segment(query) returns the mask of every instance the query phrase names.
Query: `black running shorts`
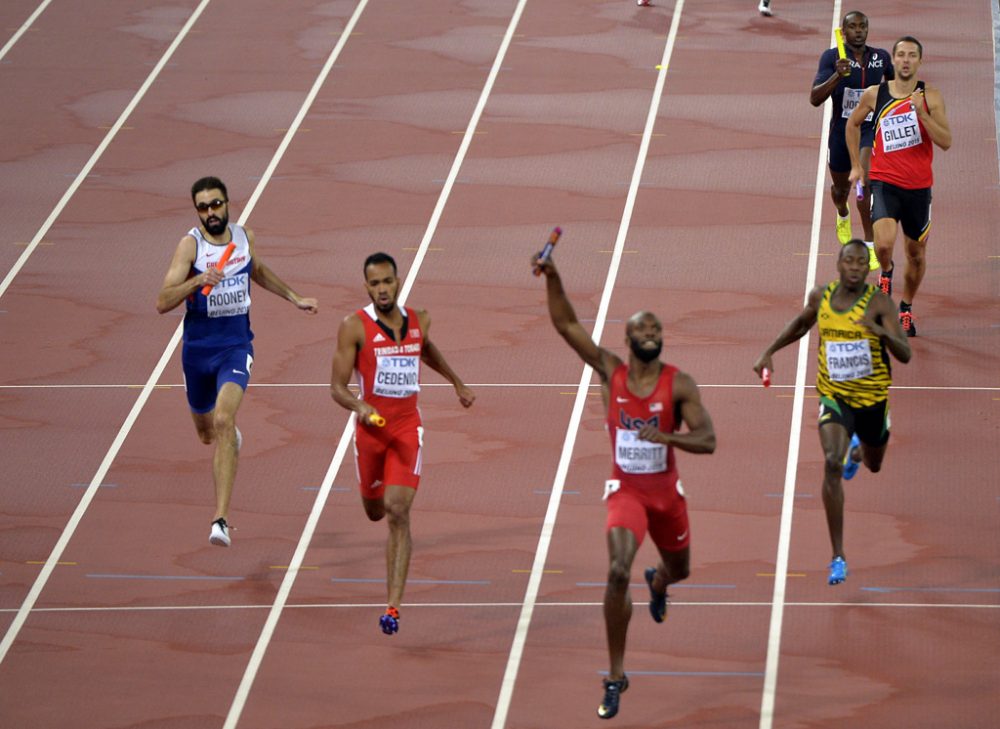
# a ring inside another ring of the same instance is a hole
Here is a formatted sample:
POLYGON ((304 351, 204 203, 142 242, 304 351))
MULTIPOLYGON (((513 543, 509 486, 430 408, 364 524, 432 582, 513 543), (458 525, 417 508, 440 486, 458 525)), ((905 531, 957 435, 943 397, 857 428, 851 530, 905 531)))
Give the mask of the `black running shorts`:
POLYGON ((880 180, 871 180, 872 201, 871 216, 873 222, 886 218, 894 219, 900 223, 904 233, 909 238, 915 240, 925 240, 929 233, 931 222, 931 188, 913 189, 913 190, 901 188, 880 180))

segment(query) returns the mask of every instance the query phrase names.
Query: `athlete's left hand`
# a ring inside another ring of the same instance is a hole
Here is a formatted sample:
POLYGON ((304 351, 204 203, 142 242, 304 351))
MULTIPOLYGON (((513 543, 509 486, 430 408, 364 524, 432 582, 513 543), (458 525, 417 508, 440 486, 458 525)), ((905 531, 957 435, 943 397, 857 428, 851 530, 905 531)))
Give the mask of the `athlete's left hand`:
POLYGON ((463 384, 455 386, 456 393, 462 405, 466 408, 471 407, 476 398, 475 393, 470 388, 463 384))
POLYGON ((916 89, 909 97, 912 105, 919 119, 924 120, 928 114, 925 101, 924 92, 920 89, 916 89))
POLYGON ((318 300, 315 298, 308 298, 297 297, 294 301, 295 305, 301 310, 305 311, 311 314, 316 314, 318 311, 318 300))

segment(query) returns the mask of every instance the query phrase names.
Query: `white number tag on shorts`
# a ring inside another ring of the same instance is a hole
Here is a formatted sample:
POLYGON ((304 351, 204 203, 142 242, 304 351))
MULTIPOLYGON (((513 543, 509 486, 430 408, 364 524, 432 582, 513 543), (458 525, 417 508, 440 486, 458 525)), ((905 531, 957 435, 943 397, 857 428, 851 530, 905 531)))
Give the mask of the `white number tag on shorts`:
POLYGON ((419 392, 419 355, 390 355, 377 357, 377 361, 373 389, 375 395, 393 398, 407 398, 419 392))
POLYGON ((837 382, 861 379, 871 375, 873 371, 870 343, 867 339, 848 341, 826 341, 826 359, 827 369, 830 379, 837 382))
POLYGON ((606 500, 613 494, 620 490, 621 484, 620 480, 616 479, 610 479, 605 482, 604 494, 603 492, 602 500, 606 500))
POLYGON ((615 462, 623 472, 631 474, 642 474, 661 473, 667 471, 667 449, 664 445, 638 439, 638 431, 616 428, 615 462))

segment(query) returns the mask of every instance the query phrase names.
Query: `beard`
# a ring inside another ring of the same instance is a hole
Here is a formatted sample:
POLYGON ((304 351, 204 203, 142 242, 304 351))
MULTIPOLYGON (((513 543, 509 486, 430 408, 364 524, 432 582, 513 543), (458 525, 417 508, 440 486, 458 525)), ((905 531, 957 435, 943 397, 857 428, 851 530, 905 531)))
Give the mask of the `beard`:
POLYGON ((641 361, 647 364, 655 360, 660 356, 662 349, 662 342, 658 342, 654 349, 647 349, 643 347, 641 342, 631 337, 629 339, 631 352, 641 361))
POLYGON ((228 213, 227 213, 220 217, 212 215, 204 221, 204 226, 207 232, 212 235, 215 236, 221 235, 227 229, 228 223, 228 213))

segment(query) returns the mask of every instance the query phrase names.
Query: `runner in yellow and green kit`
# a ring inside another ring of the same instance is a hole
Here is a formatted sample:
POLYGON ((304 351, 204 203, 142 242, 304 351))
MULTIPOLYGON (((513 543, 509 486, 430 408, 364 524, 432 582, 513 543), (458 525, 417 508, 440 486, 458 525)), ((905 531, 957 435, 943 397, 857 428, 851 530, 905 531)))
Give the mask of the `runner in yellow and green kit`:
POLYGON ((889 438, 888 390, 891 384, 890 354, 902 363, 910 361, 911 350, 890 299, 875 286, 867 283, 868 249, 863 240, 854 239, 841 248, 837 264, 839 279, 812 289, 802 311, 791 320, 754 363, 753 368, 760 375, 765 367, 773 372, 772 356, 780 349, 798 340, 819 321, 818 373, 816 387, 820 397, 819 436, 825 459, 823 499, 833 552, 828 579, 830 585, 843 583, 848 573, 843 546, 844 495, 842 481, 853 477, 862 461, 872 473, 880 470, 889 438))

